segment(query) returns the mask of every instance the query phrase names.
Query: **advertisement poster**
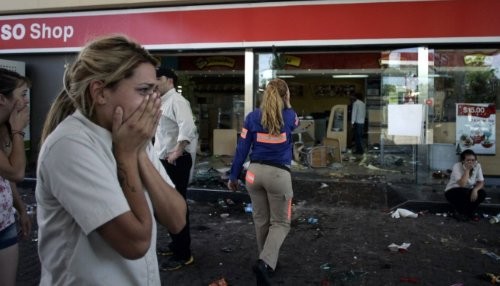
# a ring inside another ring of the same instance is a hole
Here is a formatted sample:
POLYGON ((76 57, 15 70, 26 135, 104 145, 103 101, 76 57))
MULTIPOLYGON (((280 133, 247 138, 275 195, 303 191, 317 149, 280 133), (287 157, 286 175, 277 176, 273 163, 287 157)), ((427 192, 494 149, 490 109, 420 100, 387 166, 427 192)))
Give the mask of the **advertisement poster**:
POLYGON ((466 149, 472 149, 476 154, 495 155, 496 133, 495 135, 496 125, 496 106, 491 104, 456 103, 456 136, 457 152, 459 153, 466 149))

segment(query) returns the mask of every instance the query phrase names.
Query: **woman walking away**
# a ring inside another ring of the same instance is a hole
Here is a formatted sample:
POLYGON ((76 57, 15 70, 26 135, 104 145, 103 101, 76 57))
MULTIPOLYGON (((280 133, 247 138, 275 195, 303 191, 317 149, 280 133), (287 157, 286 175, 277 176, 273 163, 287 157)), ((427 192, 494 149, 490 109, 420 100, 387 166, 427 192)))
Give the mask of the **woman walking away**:
POLYGON ((247 171, 245 181, 253 206, 253 213, 259 257, 253 268, 257 279, 257 285, 271 285, 270 277, 276 269, 280 248, 290 230, 291 212, 291 205, 293 193, 290 169, 292 153, 292 132, 299 124, 298 118, 290 103, 290 93, 286 82, 280 79, 273 79, 268 84, 265 90, 260 108, 253 111, 246 117, 234 158, 228 183, 228 189, 237 190, 238 184, 237 179, 243 167, 244 162, 251 149, 250 164, 247 171))

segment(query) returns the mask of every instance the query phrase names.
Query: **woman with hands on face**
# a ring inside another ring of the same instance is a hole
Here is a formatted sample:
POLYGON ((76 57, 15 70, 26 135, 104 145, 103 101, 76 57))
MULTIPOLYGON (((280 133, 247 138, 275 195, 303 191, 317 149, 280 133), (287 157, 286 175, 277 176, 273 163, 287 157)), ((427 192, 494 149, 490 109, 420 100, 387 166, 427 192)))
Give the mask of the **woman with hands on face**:
POLYGON ((186 203, 172 186, 172 182, 164 170, 150 143, 158 123, 160 112, 160 100, 157 91, 156 70, 157 60, 138 44, 122 36, 109 36, 89 42, 65 72, 63 89, 54 102, 46 120, 42 134, 42 144, 38 159, 36 197, 38 206, 39 250, 42 271, 40 285, 60 285, 73 284, 96 285, 161 285, 156 253, 156 220, 174 233, 180 231, 185 224, 186 203))
POLYGON ((27 238, 31 230, 31 222, 23 202, 16 188, 16 183, 24 180, 26 161, 24 143, 24 129, 29 121, 29 112, 27 95, 29 80, 15 72, 0 67, 0 285, 15 285, 19 254, 18 245, 18 231, 22 238, 27 238), (17 230, 15 219, 15 209, 19 215, 20 231, 17 230))
POLYGON ((486 196, 486 193, 484 189, 484 178, 481 166, 477 160, 477 156, 471 149, 465 149, 460 155, 460 162, 455 163, 452 169, 449 181, 445 189, 445 198, 451 203, 455 210, 456 217, 461 220, 475 219, 474 214, 477 208, 484 200, 486 196))

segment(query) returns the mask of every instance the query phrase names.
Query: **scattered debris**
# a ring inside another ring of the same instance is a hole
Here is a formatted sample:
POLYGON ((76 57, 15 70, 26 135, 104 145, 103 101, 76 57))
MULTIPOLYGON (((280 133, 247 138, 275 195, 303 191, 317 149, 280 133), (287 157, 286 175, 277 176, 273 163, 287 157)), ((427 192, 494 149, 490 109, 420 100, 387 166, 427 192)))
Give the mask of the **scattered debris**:
POLYGON ((367 169, 374 170, 382 171, 387 172, 399 172, 401 171, 393 170, 379 168, 375 166, 371 165, 373 164, 368 164, 366 167, 367 169))
POLYGON ((489 220, 490 224, 495 224, 500 222, 500 213, 495 216, 492 216, 489 220))
POLYGON ((406 209, 398 208, 398 209, 391 213, 391 217, 393 218, 408 217, 413 218, 417 218, 418 216, 418 214, 413 212, 406 209))
POLYGON ((318 223, 318 219, 314 217, 309 217, 307 221, 309 224, 316 224, 318 223))
POLYGON ((225 279, 226 278, 223 278, 216 280, 209 284, 209 286, 228 286, 228 284, 225 279))
POLYGON ((220 249, 222 250, 220 251, 227 253, 233 252, 233 249, 230 247, 224 247, 220 249))
POLYGON ((224 199, 220 198, 218 200, 218 205, 223 209, 228 209, 228 205, 226 203, 224 199))
POLYGON ((432 173, 432 177, 438 179, 444 179, 449 177, 450 176, 446 173, 443 172, 439 170, 437 171, 436 171, 432 173))
POLYGON ((479 277, 478 278, 483 280, 488 281, 492 284, 500 284, 500 275, 496 275, 491 273, 484 273, 486 274, 479 275, 479 277))
POLYGON ((410 246, 411 244, 412 243, 407 243, 405 242, 400 245, 394 244, 396 243, 391 243, 388 247, 391 252, 406 252, 410 246))
POLYGON ((244 209, 246 213, 251 213, 253 212, 253 208, 251 203, 249 203, 245 205, 244 209))
POLYGON ((499 256, 495 253, 494 252, 486 251, 483 250, 482 253, 488 256, 496 261, 500 261, 500 256, 499 256))
POLYGON ((325 263, 320 266, 321 272, 323 273, 322 276, 323 277, 320 283, 321 286, 340 285, 359 285, 359 279, 368 273, 367 272, 350 270, 346 271, 336 271, 331 263, 325 263))

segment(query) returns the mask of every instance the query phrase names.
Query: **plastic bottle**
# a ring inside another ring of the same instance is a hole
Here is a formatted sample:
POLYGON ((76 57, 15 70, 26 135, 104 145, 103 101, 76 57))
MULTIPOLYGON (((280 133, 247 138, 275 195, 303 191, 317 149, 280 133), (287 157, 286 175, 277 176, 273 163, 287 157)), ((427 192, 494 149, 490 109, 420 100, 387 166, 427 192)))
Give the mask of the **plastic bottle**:
POLYGON ((500 213, 495 216, 492 216, 489 221, 491 225, 492 224, 495 224, 500 222, 500 213))

